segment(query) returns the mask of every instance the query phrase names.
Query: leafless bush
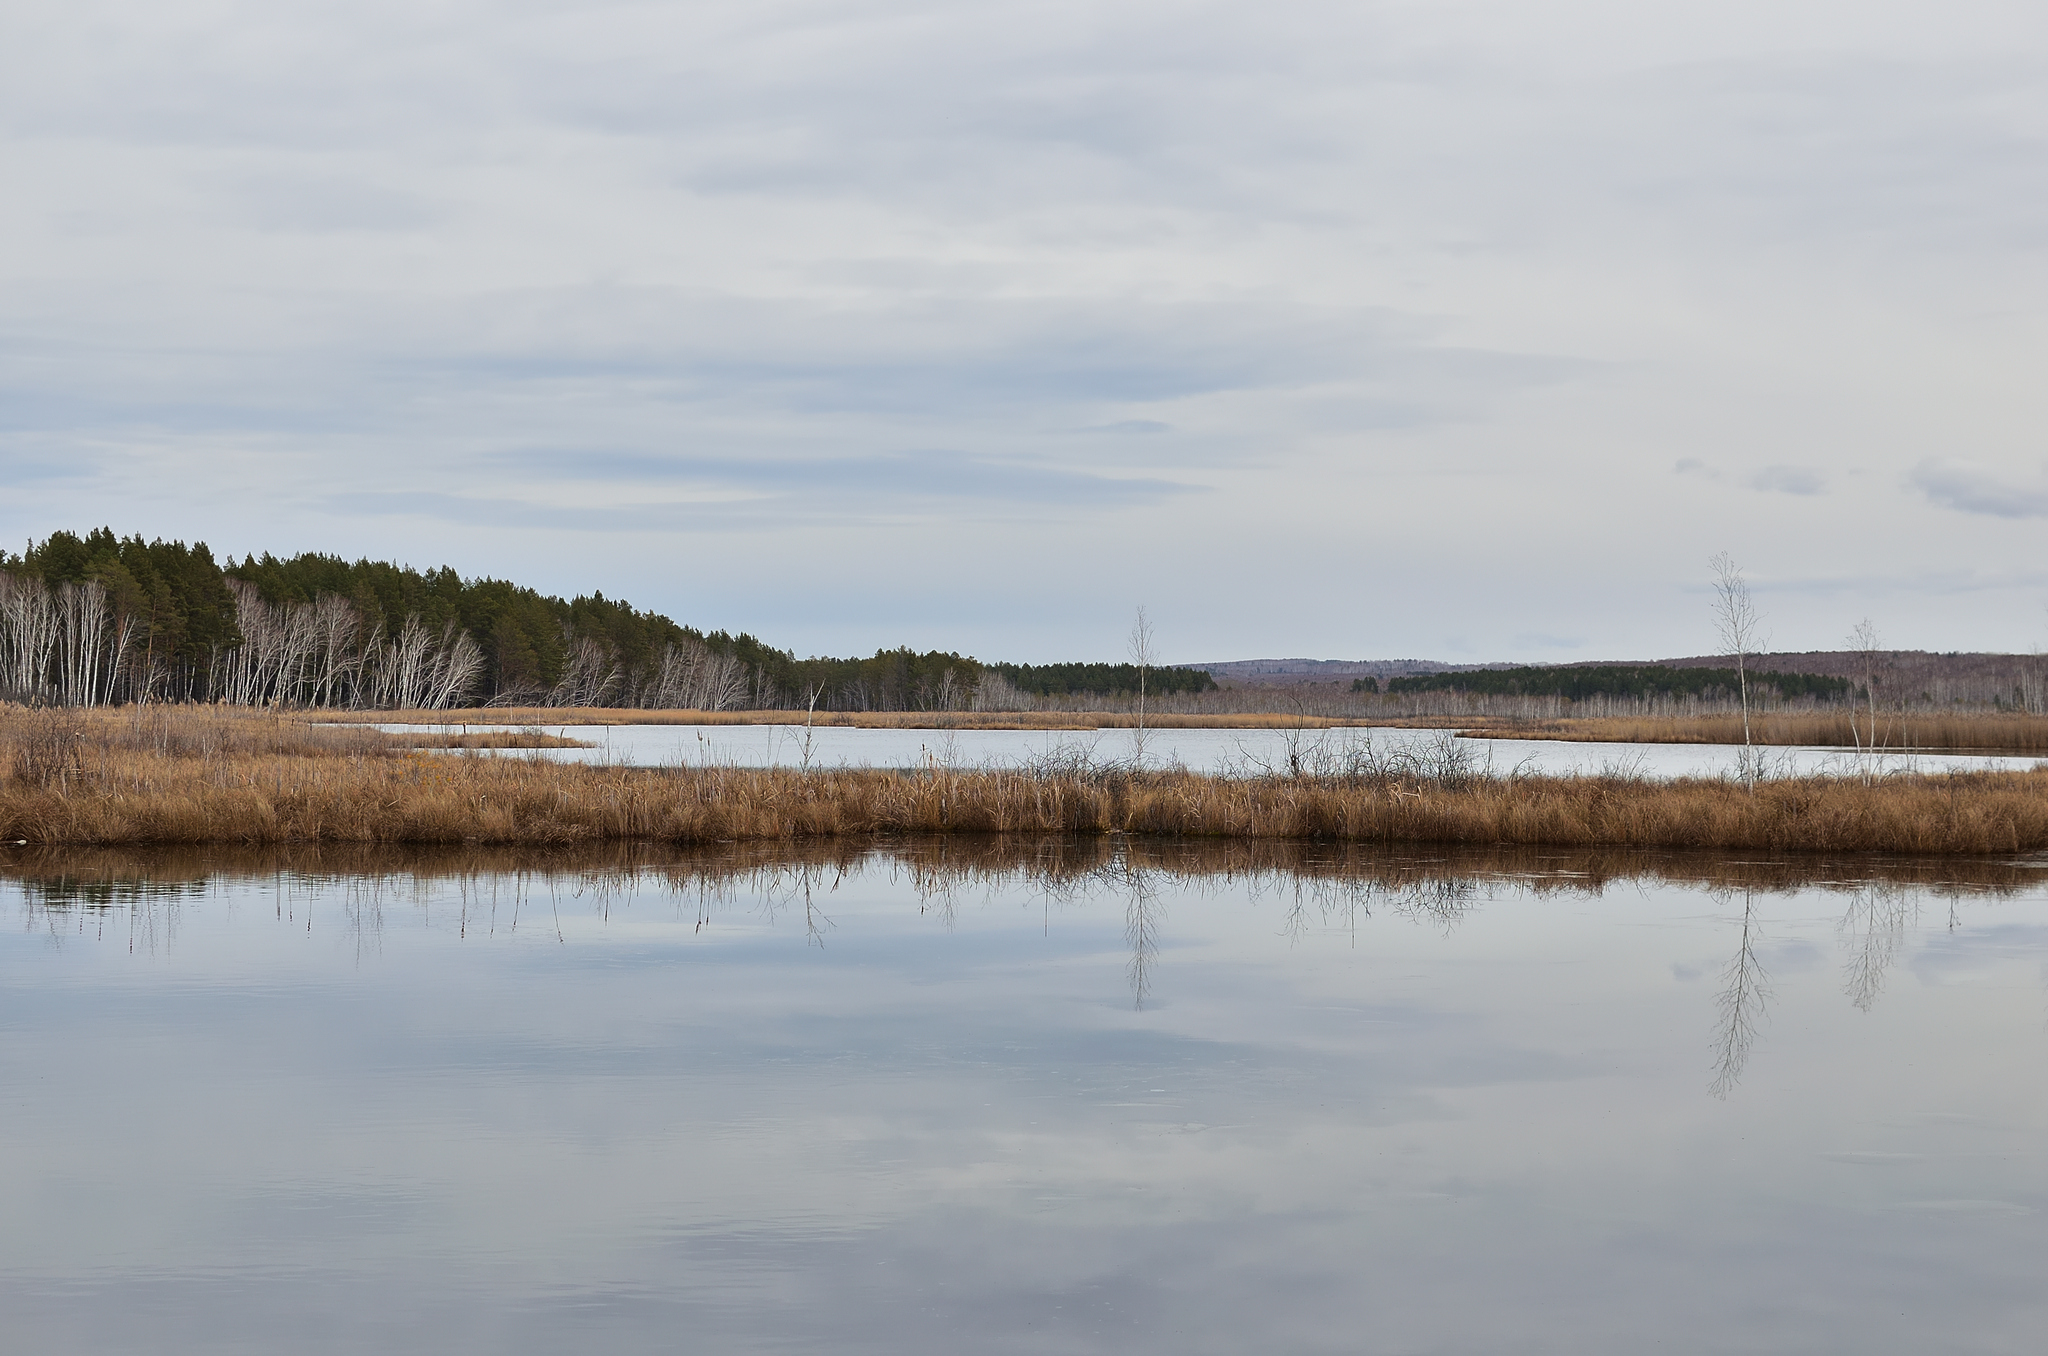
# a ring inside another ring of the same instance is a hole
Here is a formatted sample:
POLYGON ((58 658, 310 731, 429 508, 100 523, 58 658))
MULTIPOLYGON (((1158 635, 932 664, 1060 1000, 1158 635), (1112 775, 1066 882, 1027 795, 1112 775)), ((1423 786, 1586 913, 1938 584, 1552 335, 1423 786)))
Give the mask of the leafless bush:
POLYGON ((1277 759, 1267 759, 1242 750, 1231 775, 1304 781, 1331 785, 1395 790, 1423 784, 1446 790, 1461 791, 1498 779, 1489 758, 1475 741, 1460 738, 1454 731, 1436 731, 1418 742, 1384 743, 1367 730, 1291 730, 1277 759))
POLYGON ((7 723, 6 731, 10 748, 9 764, 12 776, 21 782, 40 789, 63 791, 83 778, 85 742, 78 716, 61 708, 17 712, 7 723))

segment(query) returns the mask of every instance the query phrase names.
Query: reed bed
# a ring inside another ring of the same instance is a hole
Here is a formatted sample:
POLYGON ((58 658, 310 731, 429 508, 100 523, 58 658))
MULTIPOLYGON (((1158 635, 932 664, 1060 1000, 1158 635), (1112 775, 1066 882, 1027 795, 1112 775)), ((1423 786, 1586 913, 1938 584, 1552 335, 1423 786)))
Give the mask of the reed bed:
POLYGON ((1551 777, 1481 775, 1459 742, 1446 737, 1434 753, 1402 753, 1304 773, 1225 778, 1093 764, 1069 755, 1020 769, 957 768, 934 761, 914 771, 592 767, 513 756, 405 752, 374 731, 204 710, 125 713, 0 712, 7 776, 0 783, 0 841, 40 844, 454 844, 556 846, 618 840, 681 844, 933 834, 1005 834, 1397 843, 1962 854, 2048 851, 2048 772, 1996 772, 1862 779, 1812 777, 1766 781, 1753 792, 1725 781, 1648 782, 1623 776, 1551 777))
MULTIPOLYGON (((1877 711, 1875 744, 1879 751, 1946 751, 1991 753, 2048 754, 2048 716, 2011 712, 1902 712, 1877 711)), ((1743 722, 1739 713, 1697 715, 1560 719, 1526 723, 1504 722, 1485 729, 1488 735, 1578 741, 1642 743, 1743 744, 1743 722)), ((1766 712, 1751 715, 1751 735, 1758 745, 1867 748, 1872 744, 1870 713, 1842 709, 1766 712)))

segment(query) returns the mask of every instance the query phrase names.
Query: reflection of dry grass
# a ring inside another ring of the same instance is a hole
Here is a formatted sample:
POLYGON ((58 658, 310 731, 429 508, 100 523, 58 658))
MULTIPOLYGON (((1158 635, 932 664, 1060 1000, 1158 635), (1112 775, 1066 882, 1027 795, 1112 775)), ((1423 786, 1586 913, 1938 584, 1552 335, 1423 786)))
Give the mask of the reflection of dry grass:
MULTIPOLYGON (((2014 753, 2048 753, 2048 717, 2008 712, 1954 713, 1880 713, 1877 717, 1877 742, 1880 750, 1922 749, 2014 753)), ((1586 718, 1497 724, 1486 733, 1503 736, 1601 742, 1742 744, 1742 724, 1740 715, 1586 718)), ((1852 729, 1848 711, 1796 711, 1752 715, 1757 744, 1853 748, 1870 742, 1867 713, 1855 713, 1859 723, 1852 729)))
POLYGON ((375 731, 305 725, 260 714, 164 710, 0 713, 8 776, 0 784, 0 839, 48 843, 402 843, 560 845, 619 839, 685 843, 920 834, 1136 835, 1149 837, 1661 848, 1683 847, 1946 854, 2048 850, 2048 773, 1983 773, 1860 781, 1814 778, 1765 783, 1754 797, 1722 781, 1650 783, 1614 778, 1498 778, 1387 772, 1373 776, 1223 779, 1071 763, 1028 770, 857 770, 637 769, 568 765, 533 759, 412 754, 375 731))
MULTIPOLYGON (((454 722, 470 727, 489 725, 805 725, 808 714, 801 710, 749 710, 716 712, 619 708, 485 708, 459 711, 366 711, 323 713, 321 718, 366 723, 417 723, 444 727, 454 722)), ((818 712, 809 720, 818 727, 1069 731, 1130 728, 1137 722, 1134 712, 1040 711, 1036 712, 818 712)), ((1146 728, 1295 728, 1320 729, 1362 725, 1364 720, 1283 713, 1163 713, 1147 711, 1146 728)), ((1417 718, 1373 723, 1438 728, 1475 725, 1471 719, 1417 718)))
POLYGON ((1817 856, 1508 847, 1426 847, 1271 840, 1010 835, 897 836, 884 841, 843 838, 682 846, 634 840, 531 846, 276 843, 0 849, 0 873, 30 885, 43 897, 90 907, 140 894, 184 895, 211 882, 284 880, 295 884, 376 876, 461 887, 494 878, 534 882, 600 900, 654 884, 678 894, 734 894, 807 878, 824 884, 869 870, 897 875, 922 899, 951 899, 1008 883, 1070 896, 1117 887, 1136 872, 1164 881, 1301 893, 1308 901, 1347 904, 1356 890, 1417 897, 1453 894, 1464 886, 1514 887, 1540 894, 1597 895, 1618 884, 1651 881, 1724 893, 1822 888, 1861 901, 1873 893, 1908 901, 1916 889, 1994 896, 2039 888, 2041 868, 2010 860, 1817 856))

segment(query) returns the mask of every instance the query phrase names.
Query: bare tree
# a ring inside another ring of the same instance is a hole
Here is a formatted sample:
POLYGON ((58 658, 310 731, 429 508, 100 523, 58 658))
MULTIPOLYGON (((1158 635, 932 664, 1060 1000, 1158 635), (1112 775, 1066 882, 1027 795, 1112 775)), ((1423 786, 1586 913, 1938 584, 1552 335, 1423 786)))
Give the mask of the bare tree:
POLYGON ((311 674, 309 703, 317 707, 340 705, 344 699, 357 701, 365 652, 357 645, 362 628, 361 616, 347 599, 333 594, 319 596, 313 608, 312 627, 316 637, 314 665, 311 674))
POLYGON ((1747 662, 1757 648, 1760 620, 1741 569, 1725 550, 1710 558, 1714 589, 1713 616, 1723 652, 1735 659, 1744 732, 1743 777, 1753 795, 1758 771, 1751 726, 1750 702, 1747 684, 1747 662))
POLYGON ((1134 758, 1138 765, 1143 765, 1145 746, 1145 710, 1147 677, 1154 660, 1154 633, 1144 605, 1139 605, 1136 610, 1135 618, 1129 636, 1129 654, 1138 671, 1139 680, 1136 729, 1134 740, 1134 758))
POLYGON ((717 654, 700 641, 686 636, 682 643, 667 645, 651 692, 644 698, 649 706, 668 709, 723 710, 737 705, 745 699, 747 678, 744 668, 736 658, 717 654))
POLYGON ((140 626, 135 618, 116 609, 106 587, 97 580, 61 583, 53 587, 37 577, 0 572, 0 693, 26 703, 52 702, 73 707, 114 703, 140 626))
POLYGON ((409 614, 399 632, 385 648, 380 667, 380 705, 398 709, 421 709, 425 704, 425 697, 430 681, 434 644, 433 638, 417 614, 409 614))
POLYGON ((569 643, 561 676, 547 697, 546 705, 566 707, 588 707, 602 705, 624 678, 615 652, 608 643, 586 636, 569 643))
POLYGON ((813 763, 815 730, 814 722, 816 707, 825 689, 823 679, 805 682, 803 694, 805 702, 806 717, 800 752, 802 772, 808 774, 813 763))
POLYGON ((60 623, 58 679, 58 699, 63 705, 92 706, 99 690, 98 672, 108 623, 105 588, 95 580, 77 584, 64 582, 55 590, 60 623))
POLYGON ((1873 764, 1878 745, 1876 691, 1882 654, 1880 638, 1872 622, 1866 617, 1854 627, 1848 638, 1849 647, 1857 655, 1865 680, 1865 693, 1869 726, 1867 739, 1856 736, 1855 711, 1852 703, 1851 712, 1852 733, 1873 764))
MULTIPOLYGON (((102 704, 112 705, 116 697, 117 685, 130 663, 129 657, 141 626, 139 619, 130 613, 122 612, 117 619, 111 639, 102 681, 102 704)), ((139 692, 131 680, 130 689, 136 700, 144 702, 147 698, 146 689, 139 692)))
POLYGON ((484 655, 466 631, 459 629, 451 619, 445 626, 441 641, 434 653, 428 673, 424 705, 429 709, 445 709, 467 698, 484 668, 484 655))
POLYGON ((60 628, 58 609, 41 578, 0 572, 0 670, 0 690, 22 703, 46 700, 52 661, 58 644, 60 628))
POLYGON ((232 704, 290 703, 304 700, 320 638, 315 607, 287 602, 273 605, 264 600, 255 585, 231 577, 225 581, 235 599, 237 628, 244 640, 220 656, 215 696, 232 704))

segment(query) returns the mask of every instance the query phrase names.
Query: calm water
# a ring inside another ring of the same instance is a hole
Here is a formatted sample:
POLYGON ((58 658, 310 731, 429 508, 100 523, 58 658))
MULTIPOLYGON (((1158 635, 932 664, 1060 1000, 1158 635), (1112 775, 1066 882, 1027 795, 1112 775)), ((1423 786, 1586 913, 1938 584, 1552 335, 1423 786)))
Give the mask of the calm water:
POLYGON ((0 1347, 19 1352, 2034 1352, 2048 1323, 2048 884, 2040 864, 1920 865, 1535 856, 1396 859, 1315 849, 1114 850, 1056 843, 908 845, 892 853, 786 857, 0 857, 0 1149, 0 1347))
MULTIPOLYGON (((1129 761, 1136 754, 1131 730, 1071 731, 872 729, 821 726, 809 731, 808 759, 812 767, 915 767, 934 761, 960 766, 1012 766, 1054 754, 1079 755, 1098 761, 1129 761)), ((588 748, 513 751, 512 756, 538 756, 565 761, 661 766, 710 764, 746 767, 799 767, 806 762, 806 731, 799 725, 572 725, 541 726, 546 732, 588 742, 588 748)), ((1159 729, 1145 732, 1144 763, 1158 768, 1178 764, 1197 772, 1231 774, 1286 770, 1290 753, 1332 751, 1369 739, 1382 750, 1435 745, 1447 736, 1438 730, 1362 728, 1298 732, 1270 729, 1159 729)), ((1619 772, 1651 778, 1737 775, 1740 746, 1600 743, 1542 740, 1474 739, 1458 741, 1480 765, 1504 773, 1516 768, 1552 774, 1619 772)), ((1873 762, 1851 749, 1777 748, 1765 751, 1765 763, 1773 774, 2034 767, 2044 761, 2036 757, 1930 753, 1884 755, 1873 762)), ((466 727, 384 725, 379 728, 453 730, 466 727)))

